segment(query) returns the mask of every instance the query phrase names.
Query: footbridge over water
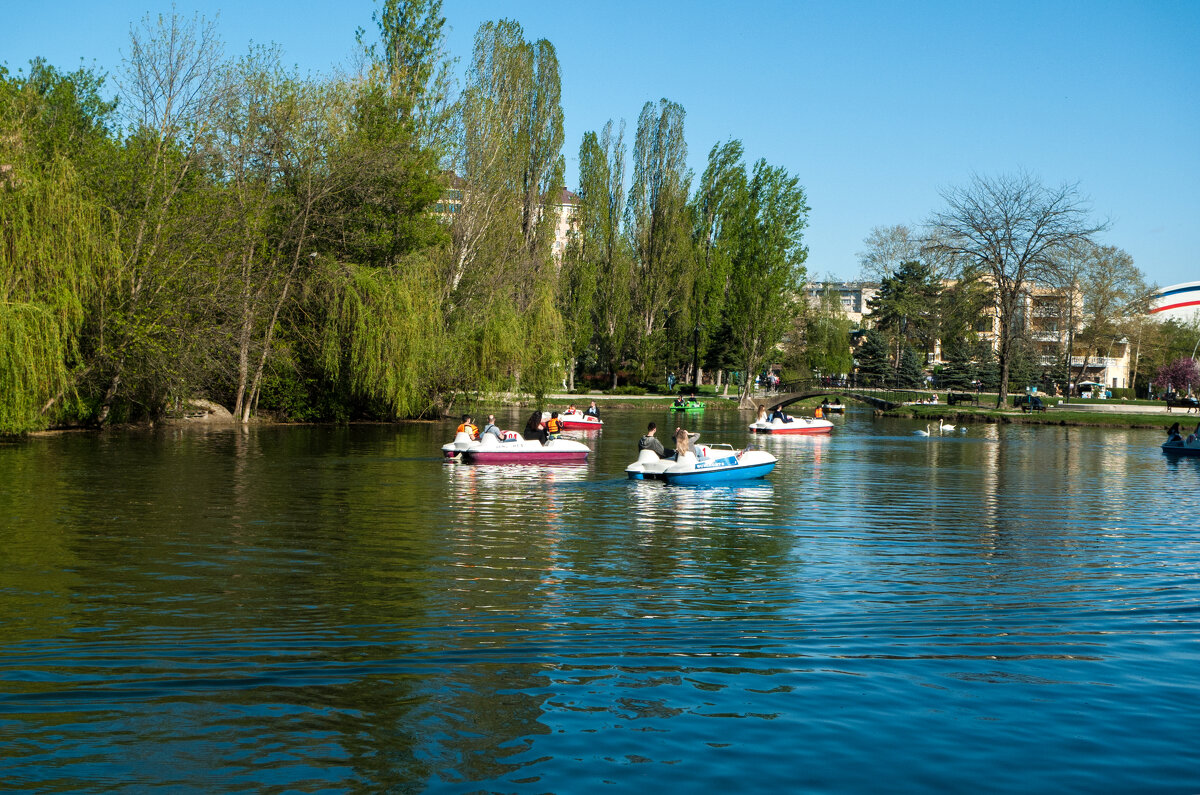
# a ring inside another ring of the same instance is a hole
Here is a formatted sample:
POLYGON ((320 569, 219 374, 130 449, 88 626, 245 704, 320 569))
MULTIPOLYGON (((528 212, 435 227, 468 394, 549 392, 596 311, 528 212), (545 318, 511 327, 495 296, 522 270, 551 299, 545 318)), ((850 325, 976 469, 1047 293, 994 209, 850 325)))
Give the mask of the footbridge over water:
POLYGON ((833 395, 853 399, 883 410, 893 409, 906 403, 912 403, 928 397, 930 393, 892 387, 883 384, 837 383, 827 383, 817 380, 805 380, 780 384, 776 393, 765 396, 760 401, 771 411, 808 398, 833 395))

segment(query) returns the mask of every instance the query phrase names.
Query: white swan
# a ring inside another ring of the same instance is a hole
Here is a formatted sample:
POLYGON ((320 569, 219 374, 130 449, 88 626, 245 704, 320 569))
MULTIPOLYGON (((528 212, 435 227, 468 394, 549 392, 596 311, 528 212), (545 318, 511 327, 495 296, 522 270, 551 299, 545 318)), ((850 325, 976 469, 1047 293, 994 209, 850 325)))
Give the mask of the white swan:
POLYGON ((939 420, 939 430, 944 431, 952 431, 956 428, 953 424, 949 424, 945 423, 941 420, 939 420))
POLYGON ((925 430, 918 430, 914 431, 914 435, 926 437, 930 436, 930 429, 933 425, 928 423, 925 430))

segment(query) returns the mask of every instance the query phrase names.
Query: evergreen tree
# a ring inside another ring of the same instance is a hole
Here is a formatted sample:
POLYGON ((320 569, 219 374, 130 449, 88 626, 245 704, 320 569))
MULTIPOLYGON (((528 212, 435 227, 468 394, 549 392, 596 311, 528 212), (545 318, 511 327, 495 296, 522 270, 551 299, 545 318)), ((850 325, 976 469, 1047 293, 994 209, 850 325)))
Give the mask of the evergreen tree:
POLYGON ((876 329, 870 329, 865 332, 864 339, 856 354, 859 379, 868 384, 891 384, 894 378, 894 370, 891 364, 891 359, 886 340, 876 329))
POLYGON ((976 368, 971 356, 971 348, 970 343, 959 340, 953 340, 949 345, 943 344, 943 355, 945 362, 941 374, 942 386, 948 389, 967 390, 973 389, 976 377, 976 368))
POLYGON ((913 388, 922 388, 925 384, 925 374, 920 357, 911 346, 905 346, 902 352, 896 374, 898 385, 913 388))

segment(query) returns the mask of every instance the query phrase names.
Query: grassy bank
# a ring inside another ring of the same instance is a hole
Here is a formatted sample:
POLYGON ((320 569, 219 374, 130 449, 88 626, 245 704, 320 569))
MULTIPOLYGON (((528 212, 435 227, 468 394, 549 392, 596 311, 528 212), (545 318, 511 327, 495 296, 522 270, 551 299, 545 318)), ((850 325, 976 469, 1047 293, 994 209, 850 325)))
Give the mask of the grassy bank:
POLYGON ((1104 412, 1072 411, 1066 407, 1055 408, 1046 412, 1024 413, 1012 410, 998 410, 991 408, 936 406, 917 405, 882 412, 883 416, 902 418, 923 419, 945 418, 954 420, 956 424, 967 423, 1001 423, 1042 425, 1165 429, 1175 420, 1153 414, 1125 414, 1104 412))

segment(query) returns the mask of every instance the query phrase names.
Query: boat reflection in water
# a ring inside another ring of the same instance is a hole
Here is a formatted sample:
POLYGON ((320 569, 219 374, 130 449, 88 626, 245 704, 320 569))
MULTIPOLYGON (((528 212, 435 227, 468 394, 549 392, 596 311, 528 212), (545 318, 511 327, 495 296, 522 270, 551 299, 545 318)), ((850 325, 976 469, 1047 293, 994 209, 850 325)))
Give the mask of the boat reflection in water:
POLYGON ((664 527, 685 528, 711 527, 720 524, 730 525, 728 517, 737 516, 737 523, 759 521, 771 516, 775 508, 775 494, 772 482, 765 480, 748 481, 734 485, 716 485, 703 488, 670 488, 660 481, 646 480, 629 481, 630 507, 629 513, 640 529, 656 529, 664 527), (727 517, 719 521, 713 517, 727 517))

